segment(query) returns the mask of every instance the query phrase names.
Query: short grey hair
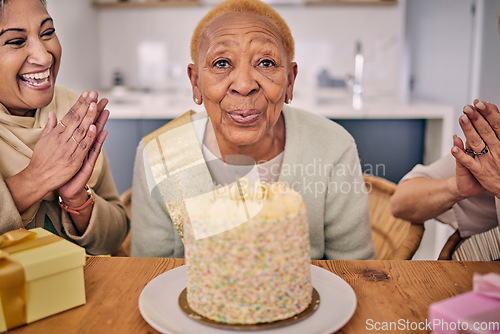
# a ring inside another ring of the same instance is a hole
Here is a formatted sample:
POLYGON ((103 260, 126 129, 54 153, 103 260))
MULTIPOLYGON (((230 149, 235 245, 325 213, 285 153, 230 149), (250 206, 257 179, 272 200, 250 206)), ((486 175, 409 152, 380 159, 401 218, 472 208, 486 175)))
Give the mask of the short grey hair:
MULTIPOLYGON (((5 0, 0 0, 0 12, 3 11, 4 3, 7 1, 5 0)), ((46 0, 40 0, 43 5, 46 6, 47 2, 46 0)))

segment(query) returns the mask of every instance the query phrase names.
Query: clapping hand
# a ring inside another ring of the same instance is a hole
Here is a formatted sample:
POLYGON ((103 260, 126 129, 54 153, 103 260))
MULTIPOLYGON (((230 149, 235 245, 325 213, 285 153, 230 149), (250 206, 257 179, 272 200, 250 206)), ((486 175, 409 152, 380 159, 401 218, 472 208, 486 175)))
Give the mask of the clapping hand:
POLYGON ((97 103, 98 93, 94 92, 84 92, 66 115, 58 123, 54 113, 50 112, 48 122, 34 150, 30 165, 45 181, 50 190, 58 189, 61 196, 70 202, 78 197, 87 196, 84 188, 89 179, 107 133, 103 129, 110 112, 104 109, 108 101, 104 98, 97 103))
POLYGON ((456 175, 459 194, 465 198, 475 195, 485 189, 500 198, 500 114, 497 106, 491 103, 475 100, 473 105, 468 105, 464 107, 464 114, 460 117, 459 122, 466 139, 465 146, 460 138, 454 136, 454 146, 451 151, 457 162, 457 171, 456 175))

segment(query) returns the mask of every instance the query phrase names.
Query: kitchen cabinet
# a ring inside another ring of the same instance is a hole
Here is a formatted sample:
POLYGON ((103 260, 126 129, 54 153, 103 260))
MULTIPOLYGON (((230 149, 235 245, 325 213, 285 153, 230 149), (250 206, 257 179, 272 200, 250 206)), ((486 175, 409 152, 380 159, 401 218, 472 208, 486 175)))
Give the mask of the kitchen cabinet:
POLYGON ((115 183, 120 194, 132 186, 132 181, 134 164, 137 145, 144 136, 167 123, 170 119, 109 119, 105 128, 109 132, 104 144, 104 149, 109 159, 112 173, 115 183))

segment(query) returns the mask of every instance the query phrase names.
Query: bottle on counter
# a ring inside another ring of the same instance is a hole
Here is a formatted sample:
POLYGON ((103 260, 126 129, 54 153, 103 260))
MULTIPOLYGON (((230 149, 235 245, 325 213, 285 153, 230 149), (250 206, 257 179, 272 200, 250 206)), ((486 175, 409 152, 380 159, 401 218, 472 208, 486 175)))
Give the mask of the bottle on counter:
POLYGON ((120 98, 126 96, 128 91, 124 83, 125 82, 124 77, 121 71, 117 70, 113 73, 113 84, 111 92, 112 97, 115 98, 120 98))

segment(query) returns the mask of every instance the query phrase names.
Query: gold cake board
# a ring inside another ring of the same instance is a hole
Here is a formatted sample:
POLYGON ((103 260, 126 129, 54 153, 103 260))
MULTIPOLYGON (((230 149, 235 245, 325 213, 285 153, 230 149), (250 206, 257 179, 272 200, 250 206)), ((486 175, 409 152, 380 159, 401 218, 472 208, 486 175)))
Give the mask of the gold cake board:
POLYGON ((320 301, 320 297, 318 291, 313 287, 311 303, 309 305, 305 310, 298 314, 288 318, 267 323, 249 324, 231 324, 219 322, 212 320, 200 315, 189 307, 187 299, 187 288, 184 288, 180 294, 178 300, 181 310, 192 319, 200 323, 214 327, 235 330, 239 330, 243 331, 248 330, 260 330, 285 326, 301 321, 313 314, 318 309, 320 301))

